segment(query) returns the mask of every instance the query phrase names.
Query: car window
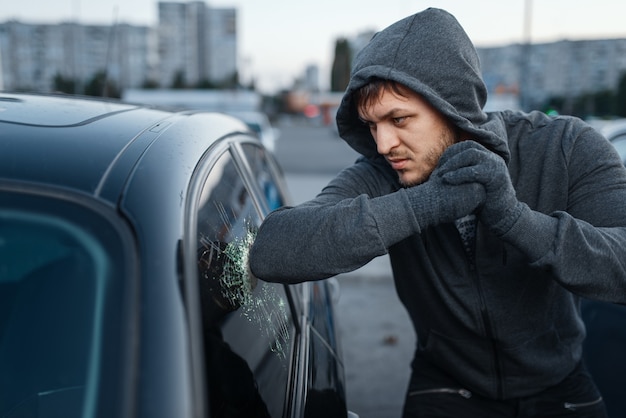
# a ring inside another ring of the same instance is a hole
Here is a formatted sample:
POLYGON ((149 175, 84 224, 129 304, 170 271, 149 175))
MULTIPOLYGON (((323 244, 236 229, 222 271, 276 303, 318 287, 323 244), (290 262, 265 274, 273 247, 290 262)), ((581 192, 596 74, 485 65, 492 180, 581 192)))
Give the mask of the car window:
POLYGON ((262 194, 267 205, 264 211, 264 217, 271 211, 276 209, 286 204, 285 199, 282 193, 278 175, 277 170, 270 162, 266 149, 256 144, 251 143, 243 144, 241 148, 249 165, 250 169, 259 189, 262 194))
MULTIPOLYGON (((101 365, 104 347, 107 306, 121 312, 121 280, 124 274, 124 241, 115 234, 116 229, 89 209, 64 202, 41 198, 24 198, 0 192, 0 417, 33 416, 87 416, 95 411, 101 377, 104 371, 101 365), (56 410, 62 405, 63 412, 56 410)), ((113 320, 119 320, 113 313, 113 320)))
POLYGON ((254 132, 259 135, 262 133, 261 125, 257 123, 249 121, 246 122, 246 123, 249 128, 254 132))
POLYGON ((295 328, 284 286, 256 280, 249 275, 246 255, 261 221, 260 210, 251 196, 230 152, 224 152, 214 163, 202 187, 197 208, 197 234, 200 275, 200 288, 203 320, 206 372, 210 392, 209 397, 212 416, 224 416, 233 409, 244 416, 283 416, 286 403, 295 328))
MULTIPOLYGON (((263 203, 262 208, 264 216, 267 216, 270 212, 287 204, 283 191, 286 186, 281 184, 281 178, 278 166, 272 162, 271 155, 266 149, 255 143, 242 144, 241 148, 253 178, 263 198, 263 203)), ((295 315, 301 314, 303 308, 301 303, 302 299, 303 286, 299 284, 284 287, 285 291, 288 295, 294 295, 290 299, 296 312, 295 315)))

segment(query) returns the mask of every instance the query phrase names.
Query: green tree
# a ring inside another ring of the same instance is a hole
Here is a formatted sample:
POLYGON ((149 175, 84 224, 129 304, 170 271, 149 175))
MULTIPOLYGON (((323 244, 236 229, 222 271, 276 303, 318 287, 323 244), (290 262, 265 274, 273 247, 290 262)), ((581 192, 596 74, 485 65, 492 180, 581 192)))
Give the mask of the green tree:
POLYGON ((172 84, 171 88, 176 89, 183 89, 187 87, 186 83, 186 79, 184 70, 177 70, 173 77, 172 84))
POLYGON ((91 96, 99 96, 115 98, 120 98, 121 94, 114 82, 108 79, 105 71, 99 71, 86 83, 84 94, 91 96))
POLYGON ((339 92, 345 90, 349 82, 352 60, 352 54, 350 45, 348 40, 344 38, 341 38, 336 41, 335 48, 334 58, 331 71, 331 91, 339 92))
POLYGON ((203 79, 197 83, 196 88, 201 89, 212 89, 216 88, 216 85, 208 79, 203 79))
POLYGON ((159 87, 159 83, 157 81, 150 79, 145 79, 142 85, 142 88, 147 89, 155 89, 159 87))
POLYGON ((622 117, 626 117, 626 71, 621 76, 619 80, 618 87, 615 98, 615 115, 622 117))
POLYGON ((223 79, 219 84, 218 82, 218 88, 225 89, 234 89, 239 87, 239 76, 237 71, 236 71, 231 74, 223 79))
POLYGON ((53 79, 53 87, 55 91, 64 93, 69 94, 77 94, 76 87, 76 83, 74 79, 70 78, 66 78, 58 72, 53 79))
POLYGON ((616 111, 615 106, 615 98, 616 96, 613 91, 609 90, 602 90, 594 93, 593 98, 593 115, 601 117, 609 117, 615 115, 616 111))

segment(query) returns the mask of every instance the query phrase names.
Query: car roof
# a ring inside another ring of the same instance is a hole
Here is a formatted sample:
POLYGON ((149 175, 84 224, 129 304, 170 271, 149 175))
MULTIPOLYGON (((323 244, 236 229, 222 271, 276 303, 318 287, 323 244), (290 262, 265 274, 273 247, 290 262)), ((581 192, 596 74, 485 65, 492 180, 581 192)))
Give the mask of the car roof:
POLYGON ((592 119, 587 122, 604 136, 611 141, 616 135, 620 135, 626 132, 626 119, 616 119, 608 120, 592 119))
MULTIPOLYGON (((194 112, 175 112, 116 101, 71 96, 0 93, 0 181, 22 182, 69 188, 93 195, 108 195, 107 199, 115 201, 132 171, 151 144, 171 126, 185 122, 193 116, 194 112)), ((198 146, 200 155, 213 142, 223 135, 234 130, 245 131, 245 125, 231 118, 224 122, 225 115, 210 114, 207 118, 216 118, 215 129, 206 130, 202 141, 190 141, 189 146, 198 146)), ((171 164, 189 165, 190 161, 177 161, 171 164)))

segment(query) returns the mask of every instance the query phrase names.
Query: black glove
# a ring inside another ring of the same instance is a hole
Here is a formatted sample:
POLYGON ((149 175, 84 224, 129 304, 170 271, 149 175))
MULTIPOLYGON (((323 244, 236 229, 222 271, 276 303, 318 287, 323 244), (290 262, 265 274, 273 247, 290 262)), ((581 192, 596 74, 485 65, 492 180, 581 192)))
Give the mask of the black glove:
POLYGON ((503 235, 510 229, 521 214, 522 206, 516 196, 505 161, 501 157, 474 141, 468 140, 455 145, 460 149, 450 160, 447 164, 451 168, 443 177, 444 182, 453 185, 458 185, 476 182, 483 185, 486 193, 486 199, 478 213, 479 219, 494 233, 499 236, 503 235))
POLYGON ((451 174, 458 168, 455 164, 457 155, 464 150, 460 143, 451 146, 444 152, 439 161, 437 166, 427 181, 419 185, 408 188, 407 192, 417 220, 422 231, 427 227, 443 223, 450 223, 471 213, 485 202, 486 194, 482 184, 470 181, 456 183, 444 181, 447 175, 451 174))

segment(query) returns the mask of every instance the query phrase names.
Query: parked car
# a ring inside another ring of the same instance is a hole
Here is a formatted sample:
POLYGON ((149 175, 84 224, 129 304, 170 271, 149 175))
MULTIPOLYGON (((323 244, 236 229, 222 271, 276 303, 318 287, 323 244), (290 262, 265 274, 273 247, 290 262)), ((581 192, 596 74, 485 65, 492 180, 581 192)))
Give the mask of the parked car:
MULTIPOLYGON (((582 317, 587 328, 587 337, 584 344, 584 359, 602 394, 607 407, 608 417, 613 418, 622 418, 626 416, 626 399, 623 395, 626 384, 626 361, 624 357, 626 350, 626 306, 592 300, 583 300, 581 308, 582 317)), ((609 140, 614 146, 621 157, 622 161, 626 166, 626 119, 616 119, 614 120, 592 120, 588 122, 609 140)))
POLYGON ((0 417, 256 417, 309 417, 322 410, 324 417, 347 416, 343 368, 334 314, 334 294, 328 281, 286 286, 256 280, 247 270, 247 252, 262 219, 271 210, 289 202, 283 176, 274 158, 240 121, 222 114, 197 112, 172 112, 113 101, 46 95, 0 94, 0 417))
POLYGON ((227 113, 241 120, 256 134, 259 139, 269 151, 274 152, 275 150, 275 144, 280 135, 280 130, 272 125, 269 119, 265 113, 257 111, 229 111, 227 113))

